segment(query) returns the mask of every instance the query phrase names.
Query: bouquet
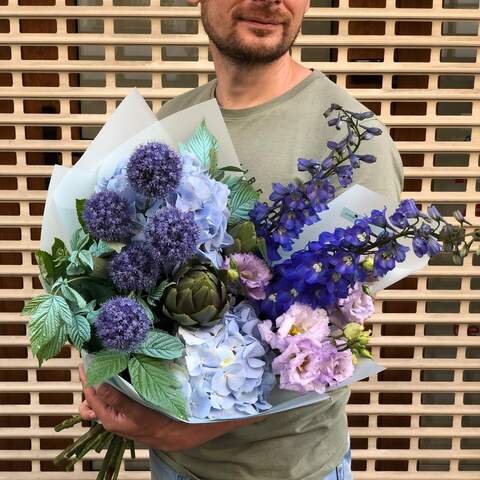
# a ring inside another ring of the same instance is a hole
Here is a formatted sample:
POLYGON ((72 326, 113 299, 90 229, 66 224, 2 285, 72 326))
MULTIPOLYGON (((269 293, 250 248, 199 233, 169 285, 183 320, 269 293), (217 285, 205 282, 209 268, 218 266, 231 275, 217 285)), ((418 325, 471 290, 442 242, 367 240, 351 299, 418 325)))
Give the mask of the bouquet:
MULTIPOLYGON (((459 265, 479 236, 478 232, 467 233, 468 222, 458 213, 459 226, 449 225, 433 206, 424 213, 410 199, 388 212, 383 198, 357 185, 336 198, 335 180, 342 188, 351 185, 354 169, 376 160, 374 156, 356 153, 361 143, 381 134, 381 130, 367 124, 373 112, 351 112, 334 103, 324 114, 330 126, 348 131, 340 142, 328 141, 329 154, 323 161, 298 158, 298 169, 305 177, 304 183, 282 185, 274 182, 268 203, 261 202, 255 183, 239 165, 216 103, 208 102, 157 122, 136 90, 125 99, 80 160, 70 171, 57 167, 51 181, 42 233, 42 249, 36 253, 45 293, 27 302, 23 312, 30 317, 28 333, 33 353, 41 363, 55 356, 67 341, 82 353, 90 386, 107 382, 138 402, 183 422, 201 423, 269 414, 325 400, 328 392, 380 371, 367 348, 371 332, 363 326, 374 312, 371 293, 420 267, 411 257, 425 258, 450 250, 459 265), (137 121, 127 132, 123 122, 134 114, 137 121), (360 196, 364 211, 357 212, 360 196)), ((96 424, 54 460, 69 470, 90 451, 108 449, 97 480, 117 478, 124 451, 131 443, 96 424)), ((56 431, 74 425, 82 420, 77 415, 56 426, 56 431)))

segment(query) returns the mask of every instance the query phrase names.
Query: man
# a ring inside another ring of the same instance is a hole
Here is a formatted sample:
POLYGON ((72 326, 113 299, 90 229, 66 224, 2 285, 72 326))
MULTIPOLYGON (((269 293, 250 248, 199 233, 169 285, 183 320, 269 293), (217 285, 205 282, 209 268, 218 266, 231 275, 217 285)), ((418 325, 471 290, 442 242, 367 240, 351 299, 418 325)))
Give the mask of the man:
MULTIPOLYGON (((274 181, 286 183, 300 177, 295 165, 298 157, 322 159, 328 154, 326 141, 346 134, 327 126, 323 113, 333 101, 352 111, 366 111, 365 107, 347 92, 330 81, 323 73, 307 69, 292 59, 288 51, 300 30, 304 14, 308 10, 309 0, 188 0, 191 5, 201 5, 202 22, 209 38, 217 79, 178 97, 162 107, 157 117, 161 118, 211 98, 217 99, 241 163, 262 190, 265 200, 274 181)), ((321 480, 351 479, 349 441, 345 408, 351 390, 346 387, 336 390, 328 400, 315 405, 253 420, 225 422, 208 425, 187 425, 174 421, 134 403, 104 385, 96 390, 84 386, 85 400, 79 409, 85 419, 98 417, 108 430, 139 441, 151 447, 152 479, 157 480, 198 479, 203 480, 321 480)), ((354 181, 380 193, 397 202, 402 186, 403 176, 400 156, 384 125, 375 117, 366 121, 372 126, 380 126, 385 133, 362 144, 358 153, 371 153, 377 157, 377 164, 363 166, 355 172, 354 181)))

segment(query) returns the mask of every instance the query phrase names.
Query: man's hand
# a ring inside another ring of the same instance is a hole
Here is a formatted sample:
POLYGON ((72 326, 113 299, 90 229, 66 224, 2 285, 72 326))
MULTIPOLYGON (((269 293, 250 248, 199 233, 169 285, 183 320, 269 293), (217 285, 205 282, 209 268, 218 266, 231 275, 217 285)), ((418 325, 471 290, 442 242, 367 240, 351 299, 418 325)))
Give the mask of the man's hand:
POLYGON ((99 419, 106 430, 128 439, 136 440, 150 447, 165 451, 179 451, 196 447, 212 439, 237 428, 258 422, 263 417, 209 424, 188 424, 173 420, 155 411, 145 407, 133 401, 107 384, 102 384, 96 389, 87 386, 87 379, 81 363, 79 369, 85 400, 80 404, 79 412, 84 420, 99 419))

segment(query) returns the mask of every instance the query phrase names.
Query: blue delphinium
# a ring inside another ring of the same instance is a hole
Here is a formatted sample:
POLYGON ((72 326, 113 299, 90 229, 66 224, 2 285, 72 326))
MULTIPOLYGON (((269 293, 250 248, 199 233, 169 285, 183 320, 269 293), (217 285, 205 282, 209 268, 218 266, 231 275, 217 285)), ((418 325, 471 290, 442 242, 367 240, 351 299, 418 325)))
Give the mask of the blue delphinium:
POLYGON ((281 247, 284 251, 290 251, 295 241, 303 230, 304 226, 319 221, 321 212, 328 209, 328 203, 335 197, 335 188, 330 181, 329 177, 336 177, 341 187, 346 187, 353 182, 353 170, 360 167, 361 162, 372 163, 377 159, 372 155, 362 155, 355 153, 363 140, 368 140, 382 133, 381 129, 358 123, 374 116, 373 112, 361 112, 360 114, 346 110, 337 104, 333 104, 323 113, 327 119, 333 111, 338 111, 338 117, 328 121, 329 126, 334 126, 339 130, 344 123, 348 131, 346 137, 337 142, 328 140, 327 145, 330 152, 322 162, 302 158, 298 158, 298 171, 310 173, 311 179, 300 185, 290 184, 286 186, 278 184, 273 184, 273 191, 269 198, 271 205, 258 203, 250 214, 252 220, 255 224, 258 235, 265 240, 270 261, 281 259, 278 251, 281 247))
POLYGON ((207 258, 218 268, 223 261, 220 253, 222 248, 233 243, 233 239, 227 232, 229 213, 227 206, 229 190, 226 185, 211 178, 208 172, 192 154, 182 154, 183 174, 180 182, 174 193, 168 198, 168 203, 183 211, 192 213, 199 230, 198 247, 197 253, 207 258))
POLYGON ((182 173, 182 166, 179 155, 166 144, 153 141, 138 146, 129 159, 127 167, 127 174, 130 184, 135 191, 149 198, 164 198, 175 190, 179 184, 182 173))
POLYGON ((124 352, 133 352, 143 343, 146 338, 151 326, 150 321, 144 310, 140 304, 134 300, 124 297, 114 297, 104 303, 95 322, 96 332, 103 346, 108 349, 124 352))
POLYGON ((293 253, 290 258, 276 265, 274 271, 274 280, 267 288, 267 298, 261 302, 262 313, 270 318, 280 316, 295 302, 305 303, 314 308, 332 309, 339 299, 348 297, 348 291, 358 282, 372 281, 385 275, 406 259, 409 248, 400 242, 402 238, 411 239, 413 251, 419 257, 436 255, 442 250, 441 241, 448 237, 452 245, 456 245, 457 256, 462 256, 458 245, 459 241, 465 241, 461 231, 445 224, 435 209, 428 210, 428 215, 421 212, 412 200, 404 200, 388 218, 385 210, 373 210, 370 216, 358 219, 349 228, 336 228, 333 233, 327 232, 321 233, 317 241, 310 242, 304 249, 293 253))
POLYGON ((83 219, 88 230, 95 238, 107 241, 116 241, 123 242, 129 239, 133 231, 133 226, 130 215, 128 203, 117 194, 115 192, 106 190, 92 195, 86 202, 82 213, 83 219))
POLYGON ((115 254, 109 264, 109 274, 111 279, 118 290, 127 292, 130 291, 141 291, 148 290, 156 284, 160 274, 160 265, 158 255, 155 249, 147 243, 143 242, 133 242, 123 247, 120 253, 115 254))
POLYGON ((167 206, 155 212, 155 213, 148 218, 144 231, 145 239, 156 251, 158 255, 159 261, 165 267, 173 267, 174 265, 185 261, 195 254, 199 242, 200 234, 193 212, 184 212, 175 207, 167 206))
POLYGON ((243 414, 256 414, 271 407, 265 397, 274 386, 275 380, 266 362, 268 347, 261 339, 257 326, 259 320, 252 306, 246 302, 242 302, 226 314, 222 322, 208 329, 189 330, 181 327, 178 334, 186 344, 185 362, 190 376, 190 383, 192 390, 190 407, 193 417, 215 419, 230 418, 243 414))

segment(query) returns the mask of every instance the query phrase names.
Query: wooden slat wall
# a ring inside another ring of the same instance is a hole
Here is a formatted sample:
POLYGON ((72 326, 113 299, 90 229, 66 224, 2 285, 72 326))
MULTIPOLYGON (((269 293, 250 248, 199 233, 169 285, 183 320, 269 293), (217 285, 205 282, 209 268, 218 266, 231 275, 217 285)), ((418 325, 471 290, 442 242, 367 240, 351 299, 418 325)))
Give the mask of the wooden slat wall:
MULTIPOLYGON (((70 475, 55 469, 51 460, 82 428, 55 434, 51 427, 62 418, 75 412, 82 396, 77 371, 79 356, 68 348, 39 371, 26 339, 26 320, 19 315, 24 301, 41 290, 32 253, 37 247, 49 175, 53 164, 72 165, 131 86, 137 86, 156 112, 165 100, 205 82, 215 73, 209 58, 207 38, 200 25, 198 10, 173 0, 0 0, 0 478, 36 479, 93 479, 98 463, 92 455, 70 475)), ((480 223, 480 114, 479 5, 478 0, 314 0, 292 53, 295 58, 324 72, 375 112, 388 127, 404 159, 406 177, 404 197, 414 197, 424 208, 433 203, 448 217, 459 207, 477 227, 480 223)), ((461 269, 442 257, 414 276, 379 294, 373 323, 375 356, 389 368, 378 377, 356 384, 349 407, 355 480, 369 480, 390 478, 428 480, 478 480, 480 476, 480 257, 468 257, 461 269)), ((126 461, 121 479, 148 479, 147 450, 140 450, 137 462, 126 461)))

